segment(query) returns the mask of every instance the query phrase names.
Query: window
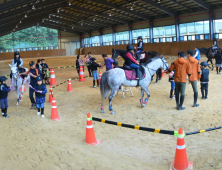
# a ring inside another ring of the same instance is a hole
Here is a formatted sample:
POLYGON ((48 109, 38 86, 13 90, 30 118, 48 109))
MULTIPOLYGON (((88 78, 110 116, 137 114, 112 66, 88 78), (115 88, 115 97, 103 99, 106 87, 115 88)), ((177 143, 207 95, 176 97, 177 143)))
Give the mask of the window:
MULTIPOLYGON (((196 22, 188 23, 181 24, 179 25, 180 29, 180 36, 188 35, 203 34, 209 34, 209 21, 200 21, 196 22)), ((188 38, 188 40, 191 39, 193 38, 188 38)))
POLYGON ((58 46, 58 30, 45 27, 37 26, 33 26, 7 35, 2 37, 0 37, 0 50, 9 49, 13 49, 26 51, 26 49, 39 49, 36 47, 40 47, 40 49, 45 49, 41 47, 48 46, 58 46))
POLYGON ((100 43, 100 41, 99 36, 93 36, 95 37, 91 37, 92 43, 92 44, 96 43, 100 43))
MULTIPOLYGON (((175 25, 171 25, 171 26, 155 27, 153 29, 154 38, 169 37, 171 37, 176 36, 175 25)), ((164 41, 164 39, 162 39, 160 42, 162 41, 163 43, 164 41)))
POLYGON ((146 39, 150 37, 149 34, 149 28, 144 29, 133 30, 132 29, 133 39, 137 39, 139 37, 137 36, 142 36, 143 39, 146 39))
POLYGON ((112 34, 105 34, 107 35, 103 35, 103 42, 112 42, 113 40, 112 34))
POLYGON ((89 44, 89 38, 84 38, 84 43, 85 45, 89 44))
POLYGON ((129 31, 124 31, 126 32, 120 32, 116 33, 116 41, 129 40, 129 31))
POLYGON ((215 20, 215 33, 222 33, 222 19, 217 19, 219 20, 215 20))

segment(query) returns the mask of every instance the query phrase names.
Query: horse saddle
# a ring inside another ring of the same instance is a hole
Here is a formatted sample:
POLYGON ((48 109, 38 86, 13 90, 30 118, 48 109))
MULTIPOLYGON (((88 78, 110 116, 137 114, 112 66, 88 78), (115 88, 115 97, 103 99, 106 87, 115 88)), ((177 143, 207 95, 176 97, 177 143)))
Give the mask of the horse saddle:
MULTIPOLYGON (((128 80, 136 80, 136 73, 135 69, 131 68, 130 66, 124 65, 123 65, 122 69, 124 69, 127 81, 128 80)), ((139 68, 139 74, 138 72, 140 78, 144 79, 146 75, 145 74, 145 70, 141 65, 139 68)))

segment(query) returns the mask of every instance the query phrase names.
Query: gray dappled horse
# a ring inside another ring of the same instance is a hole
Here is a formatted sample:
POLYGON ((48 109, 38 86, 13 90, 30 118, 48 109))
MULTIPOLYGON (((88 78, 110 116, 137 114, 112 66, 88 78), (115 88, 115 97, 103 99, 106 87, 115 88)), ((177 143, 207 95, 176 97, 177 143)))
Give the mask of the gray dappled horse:
MULTIPOLYGON (((115 69, 110 70, 103 73, 101 80, 100 89, 102 100, 101 109, 101 113, 104 113, 104 102, 108 95, 110 90, 111 90, 111 92, 109 98, 109 109, 113 115, 114 114, 115 114, 112 107, 112 100, 120 86, 121 85, 131 87, 137 87, 138 85, 138 80, 127 80, 126 77, 125 72, 123 69, 119 68, 115 68, 115 69)), ((155 57, 144 60, 146 61, 145 63, 141 65, 144 68, 145 72, 145 77, 143 80, 139 80, 143 82, 138 86, 141 86, 141 96, 140 103, 142 107, 145 107, 150 96, 150 91, 149 93, 148 85, 151 81, 151 78, 156 71, 160 68, 167 70, 169 66, 163 56, 159 56, 158 54, 159 53, 155 52, 157 54, 155 57), (146 97, 144 101, 143 102, 144 92, 147 94, 147 99, 146 97)))
MULTIPOLYGON (((12 81, 11 85, 15 88, 17 95, 17 101, 16 105, 19 106, 19 102, 21 99, 22 93, 23 93, 22 91, 20 96, 20 87, 22 86, 23 80, 21 76, 19 75, 19 71, 17 65, 16 67, 16 63, 15 65, 10 65, 9 63, 10 68, 11 66, 12 76, 12 81)), ((25 80, 28 84, 30 81, 30 76, 28 75, 25 79, 25 80)), ((27 70, 29 69, 25 68, 26 71, 29 71, 27 70)))

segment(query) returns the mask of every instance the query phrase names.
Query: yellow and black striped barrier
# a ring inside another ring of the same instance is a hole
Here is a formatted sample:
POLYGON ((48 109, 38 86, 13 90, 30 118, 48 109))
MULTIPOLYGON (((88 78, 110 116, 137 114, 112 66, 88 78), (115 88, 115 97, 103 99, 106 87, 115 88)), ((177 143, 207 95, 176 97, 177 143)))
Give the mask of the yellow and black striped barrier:
POLYGON ((207 132, 215 130, 220 129, 222 128, 222 126, 217 127, 213 128, 202 130, 191 132, 185 134, 187 135, 191 135, 200 133, 207 132))
POLYGON ((146 131, 151 132, 164 134, 171 135, 175 135, 176 130, 175 132, 173 131, 165 130, 150 128, 138 126, 126 124, 123 123, 115 122, 107 120, 94 117, 91 118, 93 119, 91 120, 96 121, 109 124, 123 127, 134 129, 146 131))
MULTIPOLYGON (((64 83, 68 82, 69 79, 65 80, 65 81, 54 86, 51 88, 55 88, 59 86, 64 84, 64 83)), ((77 77, 73 77, 75 78, 71 78, 71 80, 78 79, 80 78, 77 77)), ((90 76, 85 76, 87 77, 83 77, 86 78, 90 76)))

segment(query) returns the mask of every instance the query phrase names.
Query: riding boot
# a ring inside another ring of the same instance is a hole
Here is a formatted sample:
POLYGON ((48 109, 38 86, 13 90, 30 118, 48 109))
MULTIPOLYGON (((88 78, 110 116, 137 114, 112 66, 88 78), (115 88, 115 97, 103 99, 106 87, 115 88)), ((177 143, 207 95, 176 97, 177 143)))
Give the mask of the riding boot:
POLYGON ((44 118, 44 108, 45 107, 41 108, 41 117, 44 118))
POLYGON ((208 89, 205 89, 205 99, 208 99, 208 96, 207 98, 208 94, 208 89))
POLYGON ((180 97, 180 109, 178 110, 185 110, 185 107, 182 107, 185 97, 186 96, 182 95, 180 97))
POLYGON ((136 79, 140 79, 139 70, 139 68, 135 68, 136 74, 136 79))
POLYGON ((170 99, 174 98, 173 97, 173 90, 171 88, 170 93, 170 99))
POLYGON ((176 100, 176 104, 177 110, 180 110, 179 99, 179 93, 176 93, 175 96, 176 100))
POLYGON ((7 108, 5 108, 4 112, 5 110, 4 116, 5 118, 9 118, 9 116, 7 114, 7 108))
POLYGON ((219 72, 218 71, 218 67, 216 67, 217 75, 219 72))
POLYGON ((204 96, 204 89, 201 89, 202 97, 202 99, 206 98, 204 96))
POLYGON ((4 116, 5 110, 5 109, 0 110, 2 111, 2 116, 4 116))
POLYGON ((99 80, 97 80, 97 84, 98 88, 100 85, 99 84, 99 80))
POLYGON ((198 92, 194 92, 194 102, 193 107, 198 107, 199 105, 198 103, 197 105, 198 92))
POLYGON ((95 87, 95 80, 93 80, 93 87, 95 87))

